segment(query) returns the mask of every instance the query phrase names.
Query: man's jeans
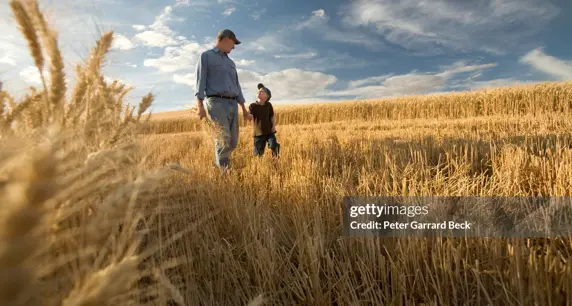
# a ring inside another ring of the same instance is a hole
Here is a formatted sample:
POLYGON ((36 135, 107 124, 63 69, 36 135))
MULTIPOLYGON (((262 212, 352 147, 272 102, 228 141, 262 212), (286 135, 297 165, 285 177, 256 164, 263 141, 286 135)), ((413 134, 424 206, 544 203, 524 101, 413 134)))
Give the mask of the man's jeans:
POLYGON ((268 144, 268 148, 272 150, 272 156, 277 157, 279 154, 280 145, 277 141, 275 135, 275 133, 269 134, 271 135, 254 136, 254 155, 257 156, 262 156, 264 153, 266 145, 267 142, 268 144))
POLYGON ((221 134, 215 135, 215 161, 218 167, 223 168, 229 168, 231 154, 236 148, 238 144, 239 129, 238 106, 238 101, 215 97, 205 99, 205 107, 208 111, 211 120, 217 125, 220 130, 221 134))

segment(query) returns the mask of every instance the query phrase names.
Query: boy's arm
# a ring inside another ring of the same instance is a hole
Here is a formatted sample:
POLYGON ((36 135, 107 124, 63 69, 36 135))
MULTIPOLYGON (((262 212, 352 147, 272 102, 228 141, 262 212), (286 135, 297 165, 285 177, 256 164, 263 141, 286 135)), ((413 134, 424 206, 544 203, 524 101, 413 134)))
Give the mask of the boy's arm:
POLYGON ((270 120, 272 124, 272 132, 276 132, 275 118, 274 113, 274 112, 272 104, 270 104, 270 120))
POLYGON ((252 111, 253 107, 253 103, 251 103, 248 108, 248 119, 249 121, 253 121, 253 113, 252 111))

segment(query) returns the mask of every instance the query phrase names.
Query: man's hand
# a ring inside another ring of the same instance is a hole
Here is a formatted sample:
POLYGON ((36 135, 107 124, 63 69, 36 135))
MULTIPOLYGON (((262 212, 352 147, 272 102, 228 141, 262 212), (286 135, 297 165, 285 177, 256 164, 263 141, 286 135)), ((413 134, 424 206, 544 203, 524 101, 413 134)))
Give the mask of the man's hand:
POLYGON ((202 100, 198 100, 197 103, 197 110, 196 114, 197 114, 200 120, 201 120, 206 117, 206 112, 204 106, 202 102, 202 100))
POLYGON ((246 121, 251 121, 253 118, 254 117, 250 114, 246 112, 243 113, 244 119, 246 121))

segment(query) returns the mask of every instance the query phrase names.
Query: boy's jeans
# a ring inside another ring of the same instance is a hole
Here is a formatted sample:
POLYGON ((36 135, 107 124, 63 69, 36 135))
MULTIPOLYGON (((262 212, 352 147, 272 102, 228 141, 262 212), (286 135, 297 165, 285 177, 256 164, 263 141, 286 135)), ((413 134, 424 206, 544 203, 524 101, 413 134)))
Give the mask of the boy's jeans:
POLYGON ((275 133, 271 133, 273 134, 258 136, 254 136, 254 155, 257 156, 263 156, 266 144, 267 142, 268 144, 268 148, 272 150, 272 156, 278 157, 277 156, 279 155, 280 145, 277 141, 275 135, 275 133))
POLYGON ((215 136, 215 161, 218 167, 223 168, 230 168, 230 159, 232 151, 237 148, 239 132, 238 104, 236 100, 227 99, 215 97, 205 99, 205 107, 208 111, 210 118, 218 127, 220 129, 221 135, 217 134, 215 136))

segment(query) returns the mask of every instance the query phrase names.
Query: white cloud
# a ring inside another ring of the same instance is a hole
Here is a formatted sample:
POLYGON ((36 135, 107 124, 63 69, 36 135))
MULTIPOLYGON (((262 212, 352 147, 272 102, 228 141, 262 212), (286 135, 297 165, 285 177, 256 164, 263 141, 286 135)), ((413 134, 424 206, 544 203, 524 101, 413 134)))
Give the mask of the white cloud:
POLYGON ((335 76, 319 72, 306 71, 293 68, 266 74, 262 74, 246 70, 238 69, 239 79, 245 98, 254 97, 256 92, 256 87, 258 83, 262 83, 270 89, 272 93, 272 101, 288 101, 292 100, 314 98, 324 92, 328 87, 337 82, 337 78, 335 76))
POLYGON ((173 80, 175 83, 182 84, 189 86, 194 90, 195 90, 196 81, 195 78, 195 74, 193 73, 188 73, 186 74, 174 74, 173 76, 173 80))
MULTIPOLYGON (((173 9, 171 6, 166 6, 161 14, 156 17, 154 23, 149 26, 152 29, 158 32, 171 35, 173 34, 173 32, 168 25, 169 22, 174 20, 173 19, 172 13, 173 9)), ((182 19, 177 19, 180 20, 182 19)))
POLYGON ((453 77, 457 74, 478 71, 491 68, 497 66, 494 63, 478 65, 462 65, 462 61, 449 66, 449 68, 437 73, 420 73, 414 72, 401 75, 388 75, 376 76, 349 82, 348 88, 344 90, 330 91, 324 93, 325 96, 338 96, 362 98, 375 98, 399 96, 410 95, 420 95, 443 90, 448 86, 453 77))
POLYGON ((141 33, 136 34, 135 37, 136 38, 145 45, 153 47, 164 47, 174 45, 178 42, 171 37, 162 33, 155 31, 146 31, 141 33))
POLYGON ((476 1, 420 0, 404 0, 399 2, 390 0, 356 0, 343 9, 343 21, 346 25, 358 28, 368 28, 375 31, 391 42, 399 45, 409 50, 430 53, 435 53, 443 52, 442 47, 460 50, 479 50, 495 53, 504 53, 504 49, 514 46, 518 47, 521 43, 521 38, 533 34, 542 29, 545 23, 553 18, 559 13, 559 9, 544 0, 498 0, 476 1))
POLYGON ((312 15, 315 16, 323 18, 326 17, 326 14, 324 9, 319 9, 314 11, 313 10, 312 15))
POLYGON ((384 75, 371 77, 368 77, 368 78, 349 82, 349 87, 351 88, 355 88, 366 85, 369 85, 373 84, 378 85, 380 84, 388 78, 392 76, 394 74, 388 74, 384 75))
MULTIPOLYGON (((350 53, 341 53, 334 50, 325 50, 318 52, 314 50, 294 49, 298 45, 289 44, 287 51, 275 50, 277 46, 273 46, 272 51, 266 52, 257 56, 257 62, 253 66, 257 68, 252 70, 267 72, 282 70, 288 68, 301 68, 308 71, 323 72, 327 73, 332 70, 351 69, 360 69, 368 67, 372 69, 373 65, 378 65, 384 61, 376 59, 370 60, 354 56, 350 53)), ((252 53, 261 52, 250 49, 245 52, 243 50, 236 56, 252 57, 252 53)))
POLYGON ((316 57, 318 54, 315 52, 306 52, 308 53, 303 53, 287 54, 275 55, 274 58, 279 59, 283 58, 290 59, 310 59, 316 57))
MULTIPOLYGON (((244 95, 247 101, 254 101, 258 83, 262 83, 272 91, 272 101, 281 102, 285 102, 306 100, 310 99, 319 100, 318 96, 330 86, 338 81, 335 76, 318 72, 306 71, 298 69, 290 69, 264 74, 242 69, 237 69, 240 84, 244 95)), ((174 74, 173 79, 174 83, 184 84, 195 90, 195 73, 188 73, 186 74, 174 74)))
MULTIPOLYGON (((30 85, 37 86, 42 84, 41 79, 41 77, 37 67, 33 66, 28 66, 20 71, 20 76, 22 80, 23 81, 30 85)), ((44 71, 44 77, 46 82, 49 82, 49 74, 44 71)))
POLYGON ((6 52, 1 56, 0 57, 0 64, 6 64, 11 66, 15 66, 17 65, 16 60, 16 56, 15 56, 12 54, 6 52))
POLYGON ((177 7, 182 6, 187 7, 191 5, 191 0, 177 0, 174 6, 177 7))
POLYGON ((270 34, 261 36, 254 40, 241 44, 243 50, 248 51, 262 51, 266 53, 290 52, 294 50, 292 46, 285 43, 283 37, 284 32, 286 32, 286 29, 281 29, 270 34))
POLYGON ((236 8, 233 7, 233 8, 226 9, 222 14, 226 16, 230 16, 232 13, 236 11, 236 8))
MULTIPOLYGON (((342 96, 362 98, 373 98, 394 96, 411 95, 424 94, 434 90, 442 90, 445 86, 447 81, 444 77, 434 74, 425 74, 411 73, 409 74, 393 76, 385 79, 381 85, 372 85, 355 87, 344 90, 332 91, 323 94, 327 96, 342 96)), ((368 80, 360 80, 354 81, 354 83, 371 84, 371 78, 368 80)))
POLYGON ((182 46, 170 47, 165 47, 163 56, 155 59, 146 59, 143 64, 147 67, 153 67, 163 72, 174 72, 182 70, 193 70, 201 53, 205 51, 209 48, 207 45, 201 45, 195 42, 188 42, 182 46))
POLYGON ((447 78, 451 77, 455 74, 468 72, 479 71, 490 68, 494 68, 498 65, 495 63, 476 65, 472 65, 468 64, 464 61, 459 61, 450 66, 446 67, 445 66, 446 70, 439 75, 441 75, 447 78))
POLYGON ((142 31, 146 29, 147 27, 144 25, 132 25, 132 28, 136 30, 137 31, 142 31))
POLYGON ((256 61, 254 60, 247 60, 243 59, 241 60, 235 61, 235 64, 238 66, 250 66, 256 63, 256 61))
MULTIPOLYGON (((174 45, 178 43, 174 36, 173 30, 169 27, 168 23, 172 21, 182 21, 185 19, 179 18, 174 20, 172 13, 173 9, 171 6, 167 6, 163 9, 162 13, 157 16, 152 24, 148 26, 148 30, 141 33, 136 34, 135 37, 137 39, 145 45, 153 47, 164 47, 174 45)), ((135 28, 144 29, 142 26, 136 25, 138 26, 132 26, 135 28)))
POLYGON ((549 55, 545 54, 541 48, 538 48, 531 51, 521 58, 520 61, 529 65, 540 71, 541 71, 562 80, 572 80, 572 61, 565 61, 549 55))
POLYGON ((262 14, 263 16, 264 12, 265 14, 267 9, 265 8, 263 8, 259 10, 253 12, 251 16, 254 20, 260 20, 262 14))
POLYGON ((369 36, 359 31, 354 31, 342 30, 335 28, 329 24, 330 17, 327 14, 324 9, 319 9, 312 12, 312 16, 308 19, 294 26, 294 30, 302 30, 307 29, 312 31, 318 35, 323 39, 330 41, 342 43, 346 43, 360 45, 377 50, 383 46, 383 45, 380 41, 369 36))
POLYGON ((495 88, 498 87, 510 86, 527 84, 536 83, 533 81, 527 81, 519 80, 512 78, 503 78, 499 79, 495 79, 484 81, 476 81, 465 84, 461 86, 454 86, 459 87, 463 89, 470 90, 474 90, 493 87, 495 88))
POLYGON ((127 50, 133 49, 134 45, 127 37, 123 35, 118 33, 114 33, 113 41, 112 45, 112 49, 127 50))

